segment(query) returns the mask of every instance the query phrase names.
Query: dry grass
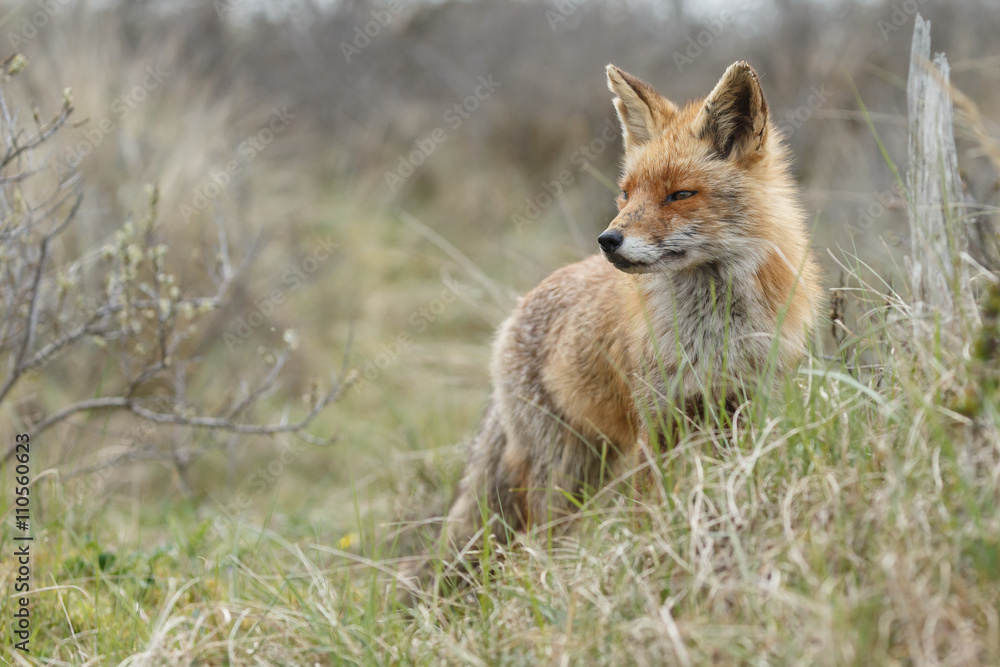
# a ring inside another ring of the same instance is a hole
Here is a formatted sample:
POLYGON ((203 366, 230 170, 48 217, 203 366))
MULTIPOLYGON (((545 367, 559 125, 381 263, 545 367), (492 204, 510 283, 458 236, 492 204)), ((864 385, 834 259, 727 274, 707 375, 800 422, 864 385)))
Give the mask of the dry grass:
MULTIPOLYGON (((574 535, 551 539, 543 527, 509 550, 492 552, 476 586, 399 610, 387 588, 395 565, 374 534, 346 535, 340 540, 310 539, 278 517, 262 525, 240 520, 227 525, 220 541, 207 541, 191 515, 175 514, 168 545, 152 550, 125 541, 117 550, 120 560, 101 566, 96 543, 89 550, 51 525, 63 561, 44 563, 58 589, 38 600, 47 650, 56 664, 106 663, 134 653, 127 664, 760 664, 996 664, 1000 659, 998 486, 1000 450, 996 312, 1000 311, 1000 287, 991 292, 992 325, 976 348, 933 337, 934 323, 911 321, 895 296, 859 283, 869 310, 868 332, 844 344, 864 351, 875 372, 839 363, 812 361, 787 385, 783 400, 745 420, 736 431, 690 431, 658 463, 654 482, 634 484, 636 470, 586 503, 574 535)), ((357 497, 343 504, 385 516, 386 508, 357 497)), ((373 526, 362 517, 362 532, 373 526)))
MULTIPOLYGON (((544 88, 518 89, 469 122, 400 193, 385 192, 383 171, 453 100, 441 81, 416 79, 392 50, 373 45, 354 70, 337 61, 288 84, 288 99, 304 112, 206 210, 184 225, 178 207, 285 98, 274 93, 283 72, 313 60, 306 38, 285 49, 286 33, 232 45, 204 11, 165 20, 163 31, 133 31, 135 25, 100 13, 63 16, 29 46, 31 83, 6 82, 9 97, 57 102, 61 86, 72 86, 81 125, 76 140, 142 79, 145 65, 163 61, 172 73, 81 166, 89 187, 81 225, 65 252, 84 252, 116 231, 137 205, 146 182, 159 181, 170 251, 196 260, 219 218, 242 252, 260 234, 256 260, 233 304, 203 331, 203 366, 190 391, 220 402, 268 359, 285 329, 297 328, 302 341, 283 388, 266 398, 274 416, 300 411, 314 379, 347 363, 361 373, 406 332, 411 340, 367 386, 357 385, 315 428, 340 439, 325 449, 288 438, 223 438, 159 427, 146 429, 127 416, 82 417, 50 433, 36 461, 34 589, 32 656, 11 653, 11 598, 0 599, 3 658, 13 664, 256 665, 412 664, 417 665, 1000 664, 1000 371, 1000 290, 983 275, 975 280, 984 314, 982 331, 913 316, 899 285, 900 250, 875 238, 896 228, 900 212, 886 212, 851 245, 855 200, 867 206, 892 178, 852 106, 834 127, 818 112, 793 135, 821 246, 829 245, 828 274, 843 298, 812 356, 770 401, 747 411, 736 430, 681 428, 676 444, 652 467, 633 471, 585 503, 575 532, 556 537, 543 527, 504 551, 491 543, 475 584, 406 609, 395 606, 391 573, 415 546, 410 527, 444 508, 462 463, 461 443, 474 427, 486 399, 488 342, 512 295, 585 252, 612 207, 601 180, 615 177, 613 146, 522 234, 509 219, 589 141, 610 111, 598 66, 593 92, 566 74, 576 97, 546 97, 547 104, 587 105, 587 116, 518 116, 513 112, 544 88), (406 106, 372 105, 368 125, 360 82, 343 103, 328 104, 347 77, 379 89, 378 71, 398 74, 400 90, 427 87, 427 97, 406 106), (274 289, 286 289, 287 301, 242 345, 230 352, 221 336, 274 289), (293 292, 281 279, 330 234, 338 251, 293 292), (101 467, 131 436, 147 442, 149 458, 101 467), (185 487, 170 460, 179 441, 194 463, 185 487), (449 280, 458 285, 458 298, 427 319, 449 280), (850 189, 847 207, 831 214, 824 199, 850 189)), ((25 422, 89 393, 104 375, 83 361, 67 360, 0 407, 0 434, 8 443, 25 422)), ((842 62, 866 62, 875 73, 861 90, 868 105, 894 118, 890 47, 875 41, 869 60, 856 53, 842 62)), ((383 37, 406 45, 435 44, 469 8, 411 16, 383 37)), ((789 67, 808 59, 772 55, 769 68, 776 110, 801 104, 789 67)), ((988 86, 969 87, 975 100, 962 101, 974 137, 995 135, 988 86)), ((985 143, 960 147, 979 184, 992 180, 985 143)), ((709 60, 729 58, 727 37, 690 74, 691 89, 718 76, 709 60)), ((323 24, 335 60, 337 40, 367 8, 357 4, 347 24, 323 24)), ((482 47, 519 73, 525 67, 499 43, 482 47)), ((584 41, 601 22, 582 14, 582 28, 561 38, 584 41)), ((872 5, 856 22, 872 29, 880 10, 872 5)), ((669 53, 643 54, 647 63, 670 62, 669 53)), ((7 590, 13 565, 4 559, 0 579, 7 590)), ((516 27, 525 8, 517 4, 505 25, 516 27)), ((9 549, 13 532, 5 518, 0 540, 9 549)), ((790 8, 807 27, 820 20, 790 8)), ((806 53, 797 41, 781 53, 806 53)))

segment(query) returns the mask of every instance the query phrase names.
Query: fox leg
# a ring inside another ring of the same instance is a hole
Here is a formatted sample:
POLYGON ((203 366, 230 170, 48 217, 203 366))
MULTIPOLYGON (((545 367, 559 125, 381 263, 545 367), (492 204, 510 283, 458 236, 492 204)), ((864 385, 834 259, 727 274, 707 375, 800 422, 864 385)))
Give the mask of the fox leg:
POLYGON ((479 432, 471 447, 468 465, 446 523, 450 542, 460 548, 481 529, 483 516, 492 521, 491 532, 502 543, 508 542, 512 534, 545 522, 567 518, 574 513, 583 491, 599 487, 606 477, 604 468, 619 459, 618 449, 602 438, 570 428, 550 411, 523 404, 508 412, 504 421, 494 400, 488 409, 479 432))
POLYGON ((492 532, 501 542, 508 542, 510 533, 524 529, 529 522, 525 488, 527 484, 523 460, 515 454, 519 449, 508 433, 501 420, 495 402, 491 400, 479 429, 470 447, 467 465, 445 523, 446 544, 453 548, 463 548, 482 527, 483 518, 493 519, 492 532))
MULTIPOLYGON (((490 523, 490 529, 496 539, 502 543, 507 543, 514 532, 524 529, 528 524, 525 488, 528 482, 522 470, 512 469, 510 452, 517 450, 509 446, 509 438, 499 417, 495 401, 491 400, 486 410, 480 426, 469 447, 468 460, 457 490, 442 527, 440 542, 445 560, 449 560, 476 541, 485 519, 490 523)), ((437 559, 431 553, 427 553, 405 566, 401 573, 402 593, 412 595, 428 586, 435 572, 437 559)))
MULTIPOLYGON (((445 562, 480 540, 485 518, 493 538, 502 544, 509 543, 514 534, 536 525, 553 522, 556 530, 561 533, 570 524, 583 490, 598 487, 604 479, 604 466, 618 459, 616 448, 596 438, 588 442, 550 413, 531 407, 508 414, 505 421, 494 397, 488 406, 479 429, 470 446, 468 461, 456 494, 445 519, 440 540, 445 562)), ((435 572, 436 559, 429 553, 404 568, 404 585, 410 594, 427 587, 435 572)))
POLYGON ((527 511, 532 526, 548 524, 557 532, 562 532, 569 527, 586 493, 599 488, 609 477, 606 470, 618 457, 618 450, 605 440, 597 438, 583 439, 579 433, 560 424, 556 428, 551 428, 545 441, 537 443, 530 465, 529 487, 526 494, 527 511))

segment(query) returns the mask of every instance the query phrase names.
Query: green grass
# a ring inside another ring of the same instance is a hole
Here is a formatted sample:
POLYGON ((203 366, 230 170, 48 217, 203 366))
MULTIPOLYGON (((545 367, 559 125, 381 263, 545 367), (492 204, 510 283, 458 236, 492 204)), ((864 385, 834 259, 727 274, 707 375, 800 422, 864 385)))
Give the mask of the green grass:
MULTIPOLYGON (((543 526, 510 548, 492 545, 476 583, 407 608, 396 606, 391 574, 415 542, 398 524, 442 512, 461 465, 460 441, 472 431, 485 399, 488 325, 460 300, 371 386, 332 408, 321 427, 339 431, 342 440, 326 448, 304 447, 263 489, 247 484, 248 477, 274 461, 280 441, 245 444, 235 462, 218 453, 205 454, 193 475, 198 496, 180 499, 169 466, 123 466, 94 489, 79 490, 88 477, 43 476, 36 483, 32 660, 42 664, 276 664, 590 664, 995 664, 999 663, 1000 528, 997 512, 1000 455, 997 339, 994 291, 987 299, 983 332, 962 332, 910 320, 902 304, 874 277, 857 267, 848 285, 848 333, 839 345, 807 360, 763 409, 749 411, 734 429, 702 429, 680 422, 677 442, 652 466, 638 466, 586 501, 574 530, 557 537, 543 526), (250 502, 228 517, 220 509, 243 490, 250 502)), ((425 240, 405 252, 403 242, 379 255, 386 285, 395 284, 395 270, 423 256, 426 267, 403 293, 385 293, 362 338, 377 343, 406 325, 414 305, 437 294, 442 253, 425 240)), ((13 530, 5 520, 1 545, 10 552, 13 530)), ((7 624, 14 599, 3 597, 0 616, 7 624)), ((9 655, 12 638, 5 625, 2 640, 9 655)))
MULTIPOLYGON (((409 344, 362 389, 359 382, 309 430, 338 438, 323 448, 287 438, 230 438, 159 427, 139 432, 151 456, 100 467, 140 425, 126 414, 81 415, 37 438, 32 461, 32 654, 15 653, 10 623, 17 598, 0 595, 0 659, 7 664, 85 665, 704 665, 1000 664, 1000 288, 983 291, 981 331, 912 318, 894 265, 869 266, 839 250, 826 284, 843 272, 841 322, 823 323, 814 352, 774 393, 742 413, 734 428, 698 428, 673 414, 662 417, 676 441, 655 460, 607 475, 615 482, 586 498, 571 532, 543 525, 510 547, 487 543, 472 586, 450 588, 410 608, 396 604, 393 573, 420 546, 421 522, 444 512, 463 464, 463 448, 486 404, 490 336, 514 300, 551 271, 579 258, 614 209, 603 185, 613 174, 582 171, 564 197, 519 234, 509 219, 551 174, 518 175, 487 159, 476 172, 445 148, 409 187, 438 183, 430 202, 414 194, 402 202, 416 224, 383 189, 382 165, 360 174, 326 173, 320 166, 344 160, 327 135, 295 127, 258 160, 243 186, 257 197, 243 209, 233 188, 191 226, 164 224, 182 277, 193 281, 190 258, 215 239, 209 213, 224 216, 244 236, 263 228, 265 250, 246 278, 237 311, 220 314, 224 324, 279 285, 282 273, 309 253, 315 236, 333 235, 340 249, 236 352, 210 345, 188 391, 212 405, 259 369, 285 328, 297 327, 302 342, 280 385, 257 414, 263 419, 301 410, 312 382, 345 364, 360 372, 405 333, 409 344), (183 481, 168 456, 178 439, 193 458, 183 481), (448 278, 461 288, 432 320, 419 313, 440 299, 448 278)), ((229 114, 252 103, 203 103, 180 75, 166 83, 160 101, 129 117, 129 128, 181 174, 164 185, 164 201, 182 201, 255 125, 233 129, 229 114), (177 152, 175 124, 189 110, 194 122, 177 152)), ((52 411, 113 382, 112 371, 76 357, 35 376, 2 408, 0 426, 32 411, 52 411)), ((97 184, 94 208, 142 191, 110 140, 84 166, 97 184)), ((13 590, 12 470, 0 468, 0 591, 13 590)), ((80 82, 115 73, 103 56, 68 59, 80 82)), ((103 85, 80 89, 80 107, 96 118, 108 112, 103 85)), ((839 239, 839 229, 821 216, 816 232, 839 239)))

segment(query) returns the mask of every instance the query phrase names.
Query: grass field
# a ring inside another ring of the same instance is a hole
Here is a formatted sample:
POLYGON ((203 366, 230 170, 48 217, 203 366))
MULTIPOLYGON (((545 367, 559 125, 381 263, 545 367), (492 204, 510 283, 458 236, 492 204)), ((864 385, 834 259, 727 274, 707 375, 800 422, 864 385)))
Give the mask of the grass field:
MULTIPOLYGON (((38 157, 60 159, 83 140, 93 145, 79 165, 84 201, 53 258, 67 265, 85 256, 77 288, 100 291, 108 258, 99 252, 128 222, 139 229, 150 216, 148 183, 159 186, 155 232, 183 295, 210 292, 219 228, 226 232, 234 263, 252 257, 222 306, 202 315, 177 352, 192 361, 182 389, 159 376, 136 391, 145 404, 212 415, 251 392, 287 347, 294 347, 279 379, 241 418, 257 424, 299 419, 318 395, 338 382, 344 391, 305 430, 322 443, 287 434, 252 435, 152 423, 120 410, 83 411, 35 436, 32 428, 71 403, 123 391, 127 363, 143 357, 143 335, 118 346, 89 340, 26 377, 0 405, 2 450, 23 431, 32 434, 30 653, 16 651, 17 569, 13 463, 3 463, 0 505, 0 635, 3 664, 128 665, 996 665, 1000 658, 1000 289, 985 272, 973 279, 982 324, 914 314, 905 276, 905 193, 892 194, 894 157, 906 154, 899 102, 913 21, 881 42, 876 20, 893 21, 889 2, 855 9, 849 20, 870 32, 872 51, 842 59, 852 67, 822 108, 800 106, 820 66, 812 61, 795 84, 787 63, 811 47, 787 36, 789 57, 771 56, 765 88, 775 112, 805 112, 800 125, 786 125, 835 312, 817 333, 812 354, 777 392, 744 409, 735 427, 699 426, 668 414, 677 431, 673 446, 586 498, 572 532, 546 524, 507 548, 487 541, 475 584, 406 607, 396 604, 393 574, 421 545, 421 526, 445 511, 489 391, 487 370, 492 333, 517 298, 553 270, 590 254, 612 213, 618 138, 583 163, 573 157, 600 135, 611 110, 600 67, 581 76, 563 59, 560 88, 544 102, 582 111, 563 117, 514 113, 541 93, 510 47, 483 42, 468 62, 510 62, 496 95, 454 130, 442 116, 466 81, 448 67, 449 83, 408 75, 398 53, 442 64, 480 7, 457 2, 404 14, 347 69, 335 37, 306 39, 301 25, 282 26, 300 39, 288 47, 278 27, 245 24, 236 40, 210 7, 176 18, 128 1, 117 15, 94 7, 67 9, 25 46, 29 67, 1 81, 5 98, 30 132, 33 102, 46 118, 60 109, 63 87, 73 87, 74 116, 38 157), (438 124, 448 137, 399 188, 388 187, 385 172, 438 124), (241 172, 204 208, 184 213, 220 169, 235 159, 241 172), (572 183, 525 226, 515 220, 564 169, 572 183), (242 150, 286 106, 295 116, 252 156, 242 150), (155 62, 166 70, 162 83, 141 83, 155 62), (97 141, 86 134, 107 118, 115 125, 97 141), (854 210, 882 205, 870 227, 854 210), (307 71, 283 81, 289 62, 307 71), (368 108, 363 85, 379 94, 368 108)), ((987 218, 995 214, 996 47, 976 40, 983 50, 954 57, 955 81, 972 97, 958 128, 963 171, 987 218)), ((680 79, 702 95, 745 42, 727 37, 680 79)), ((540 49, 532 29, 550 33, 544 18, 522 31, 521 4, 489 15, 500 34, 523 36, 523 50, 540 49)), ((941 15, 942 49, 961 49, 962 29, 989 31, 993 15, 977 4, 964 24, 941 15)), ((581 9, 567 42, 639 29, 581 9)), ((331 34, 349 38, 371 5, 345 6, 331 34)), ((789 3, 782 11, 814 27, 826 19, 789 3)), ((620 59, 595 37, 586 59, 620 59)), ((5 194, 3 232, 21 218, 5 194)), ((0 257, 5 287, 15 263, 0 257)), ((23 316, 3 302, 3 319, 23 316)))
MULTIPOLYGON (((251 493, 253 510, 221 520, 202 503, 178 499, 167 479, 144 480, 142 491, 117 488, 116 475, 77 504, 69 496, 74 484, 38 483, 35 572, 39 572, 34 647, 51 664, 233 664, 933 664, 994 664, 999 658, 997 606, 1000 547, 997 504, 998 319, 1000 291, 992 291, 987 332, 972 345, 913 338, 913 329, 931 331, 930 322, 911 322, 889 294, 858 285, 871 309, 864 333, 845 340, 843 349, 863 349, 873 368, 866 373, 841 362, 808 361, 779 398, 751 413, 737 432, 689 430, 646 477, 631 474, 585 503, 577 533, 552 539, 543 529, 488 558, 480 586, 407 609, 396 608, 388 590, 395 561, 386 544, 394 523, 417 507, 442 506, 461 457, 457 451, 426 448, 428 442, 456 442, 472 427, 484 393, 472 380, 411 371, 425 399, 375 408, 365 395, 347 399, 336 409, 397 416, 397 429, 345 431, 344 441, 368 444, 353 451, 334 444, 327 450, 302 449, 267 488, 237 483, 235 493, 251 493)), ((246 472, 265 469, 279 459, 274 448, 253 458, 246 472)))

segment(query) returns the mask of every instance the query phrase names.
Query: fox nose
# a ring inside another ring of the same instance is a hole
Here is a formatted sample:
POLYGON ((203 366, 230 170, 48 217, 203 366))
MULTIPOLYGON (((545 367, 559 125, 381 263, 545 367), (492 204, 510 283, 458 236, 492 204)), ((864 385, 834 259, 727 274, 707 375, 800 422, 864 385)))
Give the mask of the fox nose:
POLYGON ((603 251, 608 254, 612 254, 619 248, 620 248, 624 241, 623 235, 618 230, 607 230, 599 235, 598 240, 600 246, 603 251))

